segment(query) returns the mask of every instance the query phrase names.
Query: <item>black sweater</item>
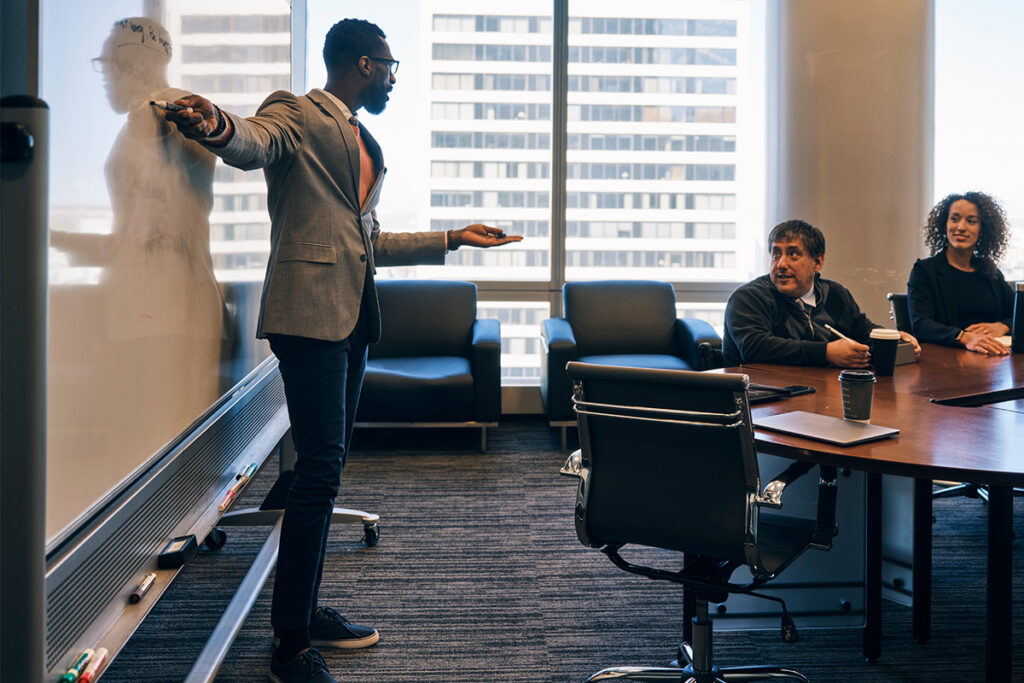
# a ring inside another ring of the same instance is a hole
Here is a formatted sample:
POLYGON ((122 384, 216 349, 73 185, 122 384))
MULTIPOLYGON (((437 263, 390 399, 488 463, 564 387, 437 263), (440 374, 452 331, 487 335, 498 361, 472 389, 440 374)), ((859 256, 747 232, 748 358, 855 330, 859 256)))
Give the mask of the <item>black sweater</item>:
POLYGON ((766 274, 738 288, 731 296, 726 307, 723 353, 726 366, 757 362, 796 365, 826 365, 826 345, 837 338, 823 327, 828 324, 858 342, 867 343, 871 330, 877 327, 859 308, 850 292, 838 283, 815 276, 816 306, 805 312, 798 300, 781 295, 766 274))
MULTIPOLYGON (((949 265, 944 251, 932 257, 918 260, 913 267, 908 282, 908 309, 913 333, 920 341, 954 346, 956 337, 965 325, 958 310, 953 268, 949 265)), ((994 319, 986 322, 1000 322, 1012 327, 1012 319, 1014 292, 998 268, 986 278, 992 296, 993 308, 998 313, 994 319)), ((982 264, 972 259, 972 264, 979 269, 982 264)))

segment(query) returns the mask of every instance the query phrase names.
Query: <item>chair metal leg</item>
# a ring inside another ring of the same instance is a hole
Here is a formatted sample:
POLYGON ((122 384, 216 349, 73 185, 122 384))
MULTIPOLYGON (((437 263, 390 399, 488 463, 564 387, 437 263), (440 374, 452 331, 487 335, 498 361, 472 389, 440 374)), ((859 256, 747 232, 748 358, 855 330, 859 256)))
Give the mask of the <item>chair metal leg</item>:
POLYGON ((612 680, 657 681, 671 680, 692 683, 726 683, 732 681, 743 683, 770 680, 788 680, 808 683, 808 679, 798 672, 774 666, 756 666, 718 667, 713 664, 712 622, 710 618, 707 600, 698 598, 696 602, 696 613, 692 620, 693 643, 684 642, 679 645, 677 664, 686 664, 666 667, 639 667, 635 666, 607 668, 592 675, 586 682, 612 680))
POLYGON ((966 483, 953 483, 950 485, 932 492, 932 498, 941 498, 958 496, 975 497, 981 497, 987 500, 987 492, 983 492, 982 488, 974 484, 966 483))

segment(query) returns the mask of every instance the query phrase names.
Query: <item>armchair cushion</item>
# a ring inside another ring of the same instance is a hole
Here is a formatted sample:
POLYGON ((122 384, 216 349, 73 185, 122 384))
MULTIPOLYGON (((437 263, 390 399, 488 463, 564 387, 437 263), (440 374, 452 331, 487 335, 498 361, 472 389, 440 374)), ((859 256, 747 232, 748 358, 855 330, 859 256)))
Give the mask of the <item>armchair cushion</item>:
POLYGON ((380 343, 370 347, 357 421, 366 423, 439 422, 496 422, 500 416, 500 323, 496 320, 477 320, 477 291, 474 283, 453 281, 381 280, 376 283, 380 304, 382 337, 380 343))
POLYGON ((358 413, 360 421, 399 422, 465 421, 473 419, 474 392, 469 360, 464 357, 377 358, 368 364, 358 413))

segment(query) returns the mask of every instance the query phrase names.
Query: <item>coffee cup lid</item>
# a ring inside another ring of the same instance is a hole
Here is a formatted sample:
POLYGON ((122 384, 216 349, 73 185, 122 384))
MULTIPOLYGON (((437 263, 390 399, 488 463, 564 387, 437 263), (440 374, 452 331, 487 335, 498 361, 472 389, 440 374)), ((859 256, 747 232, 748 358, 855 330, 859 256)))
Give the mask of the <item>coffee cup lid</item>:
POLYGON ((886 328, 876 328, 871 330, 870 335, 871 338, 884 340, 895 339, 900 339, 900 334, 897 330, 886 328))
POLYGON ((870 382, 875 381, 875 373, 870 370, 847 369, 840 372, 839 377, 839 381, 870 382))

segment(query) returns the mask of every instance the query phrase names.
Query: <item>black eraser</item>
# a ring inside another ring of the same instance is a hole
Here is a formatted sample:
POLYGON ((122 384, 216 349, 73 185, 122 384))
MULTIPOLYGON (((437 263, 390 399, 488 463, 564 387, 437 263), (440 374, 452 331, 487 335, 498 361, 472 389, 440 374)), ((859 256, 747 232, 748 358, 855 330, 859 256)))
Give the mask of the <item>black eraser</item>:
POLYGON ((171 539, 158 556, 158 568, 163 569, 177 569, 181 567, 191 560, 196 554, 198 550, 198 544, 195 535, 189 535, 171 539))

